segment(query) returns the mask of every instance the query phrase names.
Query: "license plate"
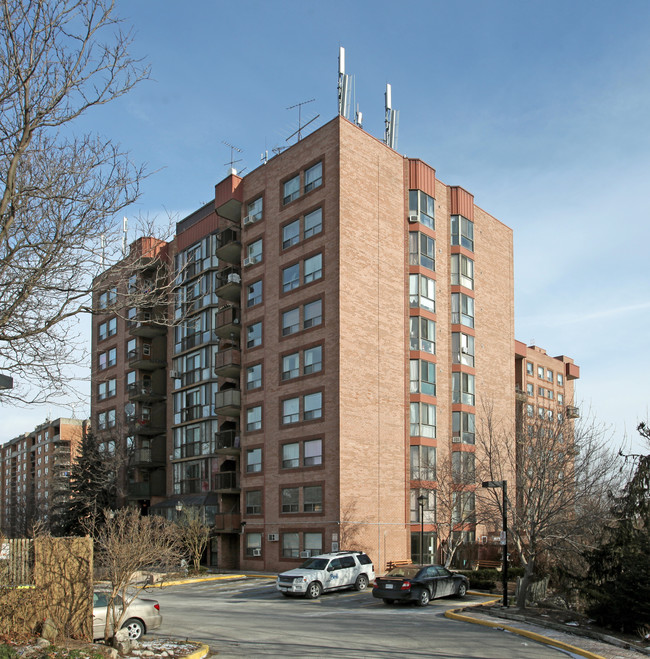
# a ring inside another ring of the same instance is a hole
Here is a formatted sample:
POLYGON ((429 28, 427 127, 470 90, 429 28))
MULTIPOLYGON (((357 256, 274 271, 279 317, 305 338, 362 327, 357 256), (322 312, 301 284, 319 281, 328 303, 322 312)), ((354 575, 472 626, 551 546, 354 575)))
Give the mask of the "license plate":
POLYGON ((280 591, 285 592, 289 590, 287 587, 281 587, 283 586, 279 587, 279 589, 280 591))
POLYGON ((385 584, 385 589, 393 589, 393 584, 385 584))

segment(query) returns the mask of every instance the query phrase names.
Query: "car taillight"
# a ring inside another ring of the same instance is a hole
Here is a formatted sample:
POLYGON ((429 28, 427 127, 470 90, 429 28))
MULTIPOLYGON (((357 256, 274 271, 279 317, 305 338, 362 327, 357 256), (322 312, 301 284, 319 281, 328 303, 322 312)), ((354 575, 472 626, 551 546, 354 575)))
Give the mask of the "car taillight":
POLYGON ((405 581, 402 583, 401 590, 410 590, 411 586, 411 582, 409 581, 405 581))
POLYGON ((159 611, 160 609, 160 605, 157 603, 155 603, 154 606, 155 609, 159 611))

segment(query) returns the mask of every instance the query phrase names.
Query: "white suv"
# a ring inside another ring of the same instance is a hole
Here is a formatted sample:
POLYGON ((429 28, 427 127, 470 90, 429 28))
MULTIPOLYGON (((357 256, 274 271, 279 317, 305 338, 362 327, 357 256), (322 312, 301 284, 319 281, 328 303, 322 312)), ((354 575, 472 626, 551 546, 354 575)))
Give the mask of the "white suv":
POLYGON ((322 592, 352 587, 359 591, 364 590, 375 577, 372 561, 366 554, 360 551, 340 551, 312 557, 305 561, 302 566, 280 574, 277 578, 276 587, 283 595, 288 596, 295 594, 311 599, 318 598, 322 592))

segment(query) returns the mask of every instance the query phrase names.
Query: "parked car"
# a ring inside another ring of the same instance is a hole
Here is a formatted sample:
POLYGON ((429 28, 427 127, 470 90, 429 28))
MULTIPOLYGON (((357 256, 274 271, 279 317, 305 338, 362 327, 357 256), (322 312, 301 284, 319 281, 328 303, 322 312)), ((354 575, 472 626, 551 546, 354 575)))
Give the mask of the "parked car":
MULTIPOLYGON (((159 628, 163 622, 158 601, 136 597, 127 605, 127 612, 121 627, 128 629, 130 639, 137 640, 148 631, 159 628)), ((106 623, 108 602, 110 594, 103 591, 95 591, 93 595, 93 639, 103 639, 106 623)), ((115 616, 118 618, 123 608, 123 599, 118 595, 115 599, 115 616)), ((113 636, 113 625, 110 623, 109 636, 113 636)))
POLYGON ((364 590, 375 577, 372 561, 366 554, 360 551, 340 551, 321 555, 309 558, 299 567, 280 574, 276 582, 276 587, 284 596, 301 595, 309 599, 318 598, 322 592, 347 588, 354 588, 360 591, 364 590))
POLYGON ((372 592, 374 597, 382 599, 386 604, 391 604, 396 601, 414 601, 420 606, 426 606, 431 599, 448 596, 464 597, 469 587, 469 579, 463 575, 454 573, 439 565, 408 565, 392 568, 383 576, 376 579, 372 592))

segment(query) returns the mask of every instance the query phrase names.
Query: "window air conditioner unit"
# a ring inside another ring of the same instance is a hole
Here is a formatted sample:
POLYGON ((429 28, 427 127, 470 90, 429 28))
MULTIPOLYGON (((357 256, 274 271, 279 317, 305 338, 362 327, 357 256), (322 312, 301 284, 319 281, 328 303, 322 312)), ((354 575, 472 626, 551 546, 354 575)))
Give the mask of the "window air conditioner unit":
POLYGON ((260 557, 261 555, 261 550, 260 548, 256 548, 252 550, 252 556, 256 557, 260 557))
POLYGON ((268 541, 273 542, 277 542, 279 539, 279 534, 268 534, 268 541))
POLYGON ((243 218, 243 225, 246 226, 255 223, 257 219, 255 215, 248 215, 243 218))
POLYGON ((227 279, 228 283, 235 283, 239 284, 241 282, 241 278, 239 274, 235 273, 230 273, 232 274, 229 274, 227 279))
POLYGON ((307 558, 311 557, 311 550, 305 550, 300 552, 300 557, 303 558, 307 558))
POLYGON ((410 214, 408 217, 409 224, 410 223, 415 223, 419 222, 419 215, 415 214, 410 214))
POLYGON ((461 353, 466 354, 470 354, 469 351, 470 350, 466 347, 461 347, 461 353))
POLYGON ((250 257, 245 257, 243 261, 243 265, 246 267, 247 266, 255 264, 257 262, 257 258, 254 256, 248 256, 250 257))
POLYGON ((170 370, 169 373, 170 378, 176 378, 180 377, 178 372, 175 370, 170 370))
POLYGON ((453 436, 452 439, 452 443, 461 443, 461 437, 459 436, 453 436))

